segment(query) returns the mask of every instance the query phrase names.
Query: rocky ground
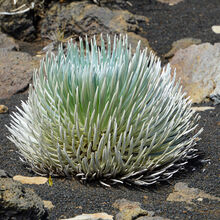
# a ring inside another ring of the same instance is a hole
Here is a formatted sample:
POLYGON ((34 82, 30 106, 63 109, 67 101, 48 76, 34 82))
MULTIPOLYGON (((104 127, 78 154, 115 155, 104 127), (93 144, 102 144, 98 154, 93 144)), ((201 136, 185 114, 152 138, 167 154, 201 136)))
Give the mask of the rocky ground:
MULTIPOLYGON (((77 219, 114 219, 139 219, 220 219, 219 204, 220 200, 219 179, 220 108, 219 101, 220 83, 220 5, 219 0, 138 0, 140 1, 130 0, 129 2, 123 1, 111 2, 100 6, 83 1, 58 1, 46 4, 44 10, 40 6, 29 13, 10 16, 1 15, 0 23, 1 31, 7 34, 0 33, 0 122, 0 205, 0 219, 6 219, 14 215, 18 219, 45 219, 63 219, 86 213, 99 213, 103 212, 108 214, 77 217, 77 219), (175 175, 171 180, 146 188, 141 188, 117 185, 111 188, 105 188, 96 183, 82 185, 77 179, 52 178, 52 182, 46 178, 27 179, 23 176, 33 177, 37 176, 26 169, 20 160, 15 147, 6 137, 10 134, 5 126, 10 124, 10 113, 16 110, 16 106, 20 106, 20 100, 27 100, 27 92, 28 86, 32 79, 32 69, 39 67, 39 61, 49 49, 55 51, 59 42, 64 42, 70 37, 77 41, 79 36, 83 37, 86 33, 90 37, 101 32, 110 34, 127 33, 131 44, 135 45, 141 39, 143 47, 148 46, 161 58, 164 65, 169 61, 177 70, 177 76, 182 78, 182 82, 184 89, 192 98, 201 117, 199 124, 204 129, 197 147, 200 156, 186 166, 186 169, 175 175)), ((11 10, 8 1, 1 0, 0 5, 0 12, 11 10)))

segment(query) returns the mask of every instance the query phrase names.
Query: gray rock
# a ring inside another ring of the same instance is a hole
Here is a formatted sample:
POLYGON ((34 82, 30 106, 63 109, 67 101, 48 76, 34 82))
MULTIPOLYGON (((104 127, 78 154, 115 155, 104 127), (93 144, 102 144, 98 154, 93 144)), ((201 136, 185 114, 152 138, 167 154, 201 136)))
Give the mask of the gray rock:
POLYGON ((0 178, 0 213, 1 219, 7 220, 10 219, 17 219, 34 220, 47 219, 48 214, 45 208, 44 207, 43 201, 35 194, 33 190, 26 188, 21 184, 15 181, 14 181, 10 178, 0 178))
POLYGON ((136 34, 137 31, 139 31, 138 20, 147 21, 143 16, 136 16, 125 10, 112 10, 106 7, 100 7, 95 4, 88 4, 88 2, 81 1, 79 2, 72 2, 65 4, 54 3, 47 13, 45 17, 41 23, 41 33, 42 37, 49 38, 56 36, 60 36, 59 32, 64 32, 64 35, 67 35, 77 41, 79 36, 83 37, 87 35, 89 39, 95 35, 99 35, 102 33, 105 37, 106 33, 112 36, 116 34, 128 34, 129 39, 131 44, 137 45, 137 43, 140 39, 142 42, 142 48, 149 47, 147 39, 141 37, 136 34))
POLYGON ((0 58, 1 62, 0 67, 0 99, 7 98, 16 93, 25 90, 28 86, 32 78, 33 70, 39 65, 39 61, 37 60, 33 60, 31 56, 29 54, 21 52, 13 51, 1 51, 0 49, 0 58))
POLYGON ((219 95, 220 93, 220 43, 216 43, 213 45, 209 43, 205 43, 198 45, 193 45, 185 49, 178 50, 170 62, 172 67, 176 69, 177 78, 181 78, 181 82, 184 89, 191 98, 194 103, 199 103, 205 101, 206 97, 210 97, 212 98, 219 95))
POLYGON ((7 36, 6 34, 0 33, 0 50, 3 51, 13 51, 11 50, 17 51, 19 50, 19 46, 12 37, 7 36))

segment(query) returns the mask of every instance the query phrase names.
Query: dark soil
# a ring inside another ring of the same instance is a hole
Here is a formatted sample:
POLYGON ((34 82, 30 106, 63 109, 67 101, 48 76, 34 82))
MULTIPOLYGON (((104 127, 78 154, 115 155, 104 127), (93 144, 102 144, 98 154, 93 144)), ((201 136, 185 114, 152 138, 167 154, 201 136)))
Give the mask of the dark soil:
MULTIPOLYGON (((202 202, 196 201, 194 205, 189 205, 182 202, 169 202, 165 200, 173 190, 174 185, 178 182, 183 182, 188 183, 190 187, 198 188, 215 196, 220 196, 219 183, 219 160, 220 156, 219 152, 220 142, 220 104, 214 110, 201 112, 201 119, 198 126, 205 128, 197 147, 204 160, 210 160, 210 162, 202 163, 197 158, 187 166, 185 171, 180 172, 167 182, 157 184, 148 188, 126 187, 120 185, 110 188, 104 188, 94 183, 85 185, 74 179, 53 178, 53 186, 46 185, 33 186, 35 185, 28 185, 44 200, 51 200, 55 207, 49 214, 51 219, 55 219, 74 216, 83 213, 105 212, 109 214, 114 214, 117 212, 112 206, 116 199, 124 198, 134 201, 138 201, 142 204, 142 208, 147 210, 156 212, 156 215, 173 219, 220 219, 219 204, 217 201, 205 199, 202 202)), ((141 23, 140 25, 146 33, 144 36, 148 39, 152 48, 160 55, 165 54, 171 47, 172 42, 185 37, 192 37, 201 39, 202 41, 211 43, 220 42, 220 36, 212 32, 211 25, 220 25, 220 0, 185 0, 175 6, 170 6, 153 1, 143 0, 128 0, 134 5, 126 8, 136 14, 147 16, 150 20, 149 25, 145 26, 141 23)), ((10 134, 5 126, 10 124, 10 113, 16 110, 16 106, 20 106, 20 100, 27 100, 27 94, 17 94, 8 99, 0 100, 0 104, 6 105, 9 109, 9 114, 4 114, 0 114, 0 169, 3 169, 12 175, 34 176, 34 174, 25 169, 16 151, 16 147, 6 137, 10 134)), ((32 51, 24 42, 24 49, 27 51, 32 51)), ((211 103, 202 105, 213 105, 211 103)))
POLYGON ((129 0, 133 6, 131 7, 127 7, 128 10, 135 14, 139 15, 143 15, 148 17, 150 21, 147 26, 144 22, 139 24, 147 34, 139 33, 148 39, 153 50, 157 52, 159 56, 161 56, 168 52, 171 48, 172 42, 176 41, 180 39, 188 37, 201 39, 203 43, 204 42, 214 43, 220 42, 220 34, 216 34, 212 31, 211 26, 220 24, 220 0, 185 0, 173 6, 169 6, 168 4, 164 4, 160 3, 155 0, 129 0))

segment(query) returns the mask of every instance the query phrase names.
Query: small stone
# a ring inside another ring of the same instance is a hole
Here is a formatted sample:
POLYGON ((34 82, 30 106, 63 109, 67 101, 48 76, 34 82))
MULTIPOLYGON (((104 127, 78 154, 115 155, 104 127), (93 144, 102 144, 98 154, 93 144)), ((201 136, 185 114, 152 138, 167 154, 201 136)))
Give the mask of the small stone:
POLYGON ((30 177, 18 175, 17 175, 13 177, 13 181, 14 180, 21 182, 23 184, 38 184, 36 185, 45 184, 48 180, 48 178, 44 177, 30 177))
POLYGON ((218 121, 217 124, 217 126, 220 126, 220 121, 218 121))
POLYGON ((83 209, 83 207, 81 206, 78 206, 74 208, 78 209, 83 209))
POLYGON ((217 34, 220 34, 220 25, 216 25, 212 26, 212 31, 217 34))
POLYGON ((185 206, 185 207, 188 211, 192 211, 194 209, 190 206, 185 206))
POLYGON ((175 5, 183 1, 184 0, 157 0, 158 2, 163 3, 169 4, 171 6, 175 5))
POLYGON ((113 220, 113 216, 109 215, 106 213, 96 213, 92 214, 83 214, 72 218, 64 219, 60 219, 63 220, 113 220))
POLYGON ((143 198, 145 202, 148 200, 148 196, 144 195, 143 198))
POLYGON ((5 113, 9 112, 8 111, 8 107, 4 105, 0 105, 0 114, 5 113))
POLYGON ((207 106, 202 106, 200 107, 193 107, 191 108, 195 111, 200 111, 213 110, 215 109, 215 107, 207 106))
POLYGON ((54 206, 51 201, 47 200, 43 200, 44 206, 46 208, 49 210, 53 209, 54 207, 54 206))
POLYGON ((203 201, 203 198, 198 198, 197 200, 201 202, 203 201))

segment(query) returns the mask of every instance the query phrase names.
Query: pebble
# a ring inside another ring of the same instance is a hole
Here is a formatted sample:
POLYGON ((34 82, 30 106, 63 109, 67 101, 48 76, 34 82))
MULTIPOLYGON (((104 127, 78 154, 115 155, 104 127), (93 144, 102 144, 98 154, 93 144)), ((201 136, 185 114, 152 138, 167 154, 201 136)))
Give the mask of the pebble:
POLYGON ((156 0, 159 2, 169 4, 169 6, 172 6, 177 4, 183 1, 184 0, 156 0))
POLYGON ((54 206, 51 201, 47 200, 43 200, 44 206, 46 208, 49 210, 53 209, 54 207, 54 206))
POLYGON ((8 107, 4 105, 0 105, 0 114, 7 113, 8 111, 8 107))
POLYGON ((106 213, 96 213, 92 214, 83 214, 72 218, 64 219, 60 219, 63 220, 113 220, 113 216, 109 215, 106 213))
POLYGON ((13 177, 13 181, 14 180, 21 182, 23 184, 38 184, 36 185, 45 184, 48 180, 48 178, 44 177, 30 177, 18 175, 17 175, 13 177))
POLYGON ((220 25, 216 25, 212 26, 212 31, 217 34, 220 34, 220 25))

